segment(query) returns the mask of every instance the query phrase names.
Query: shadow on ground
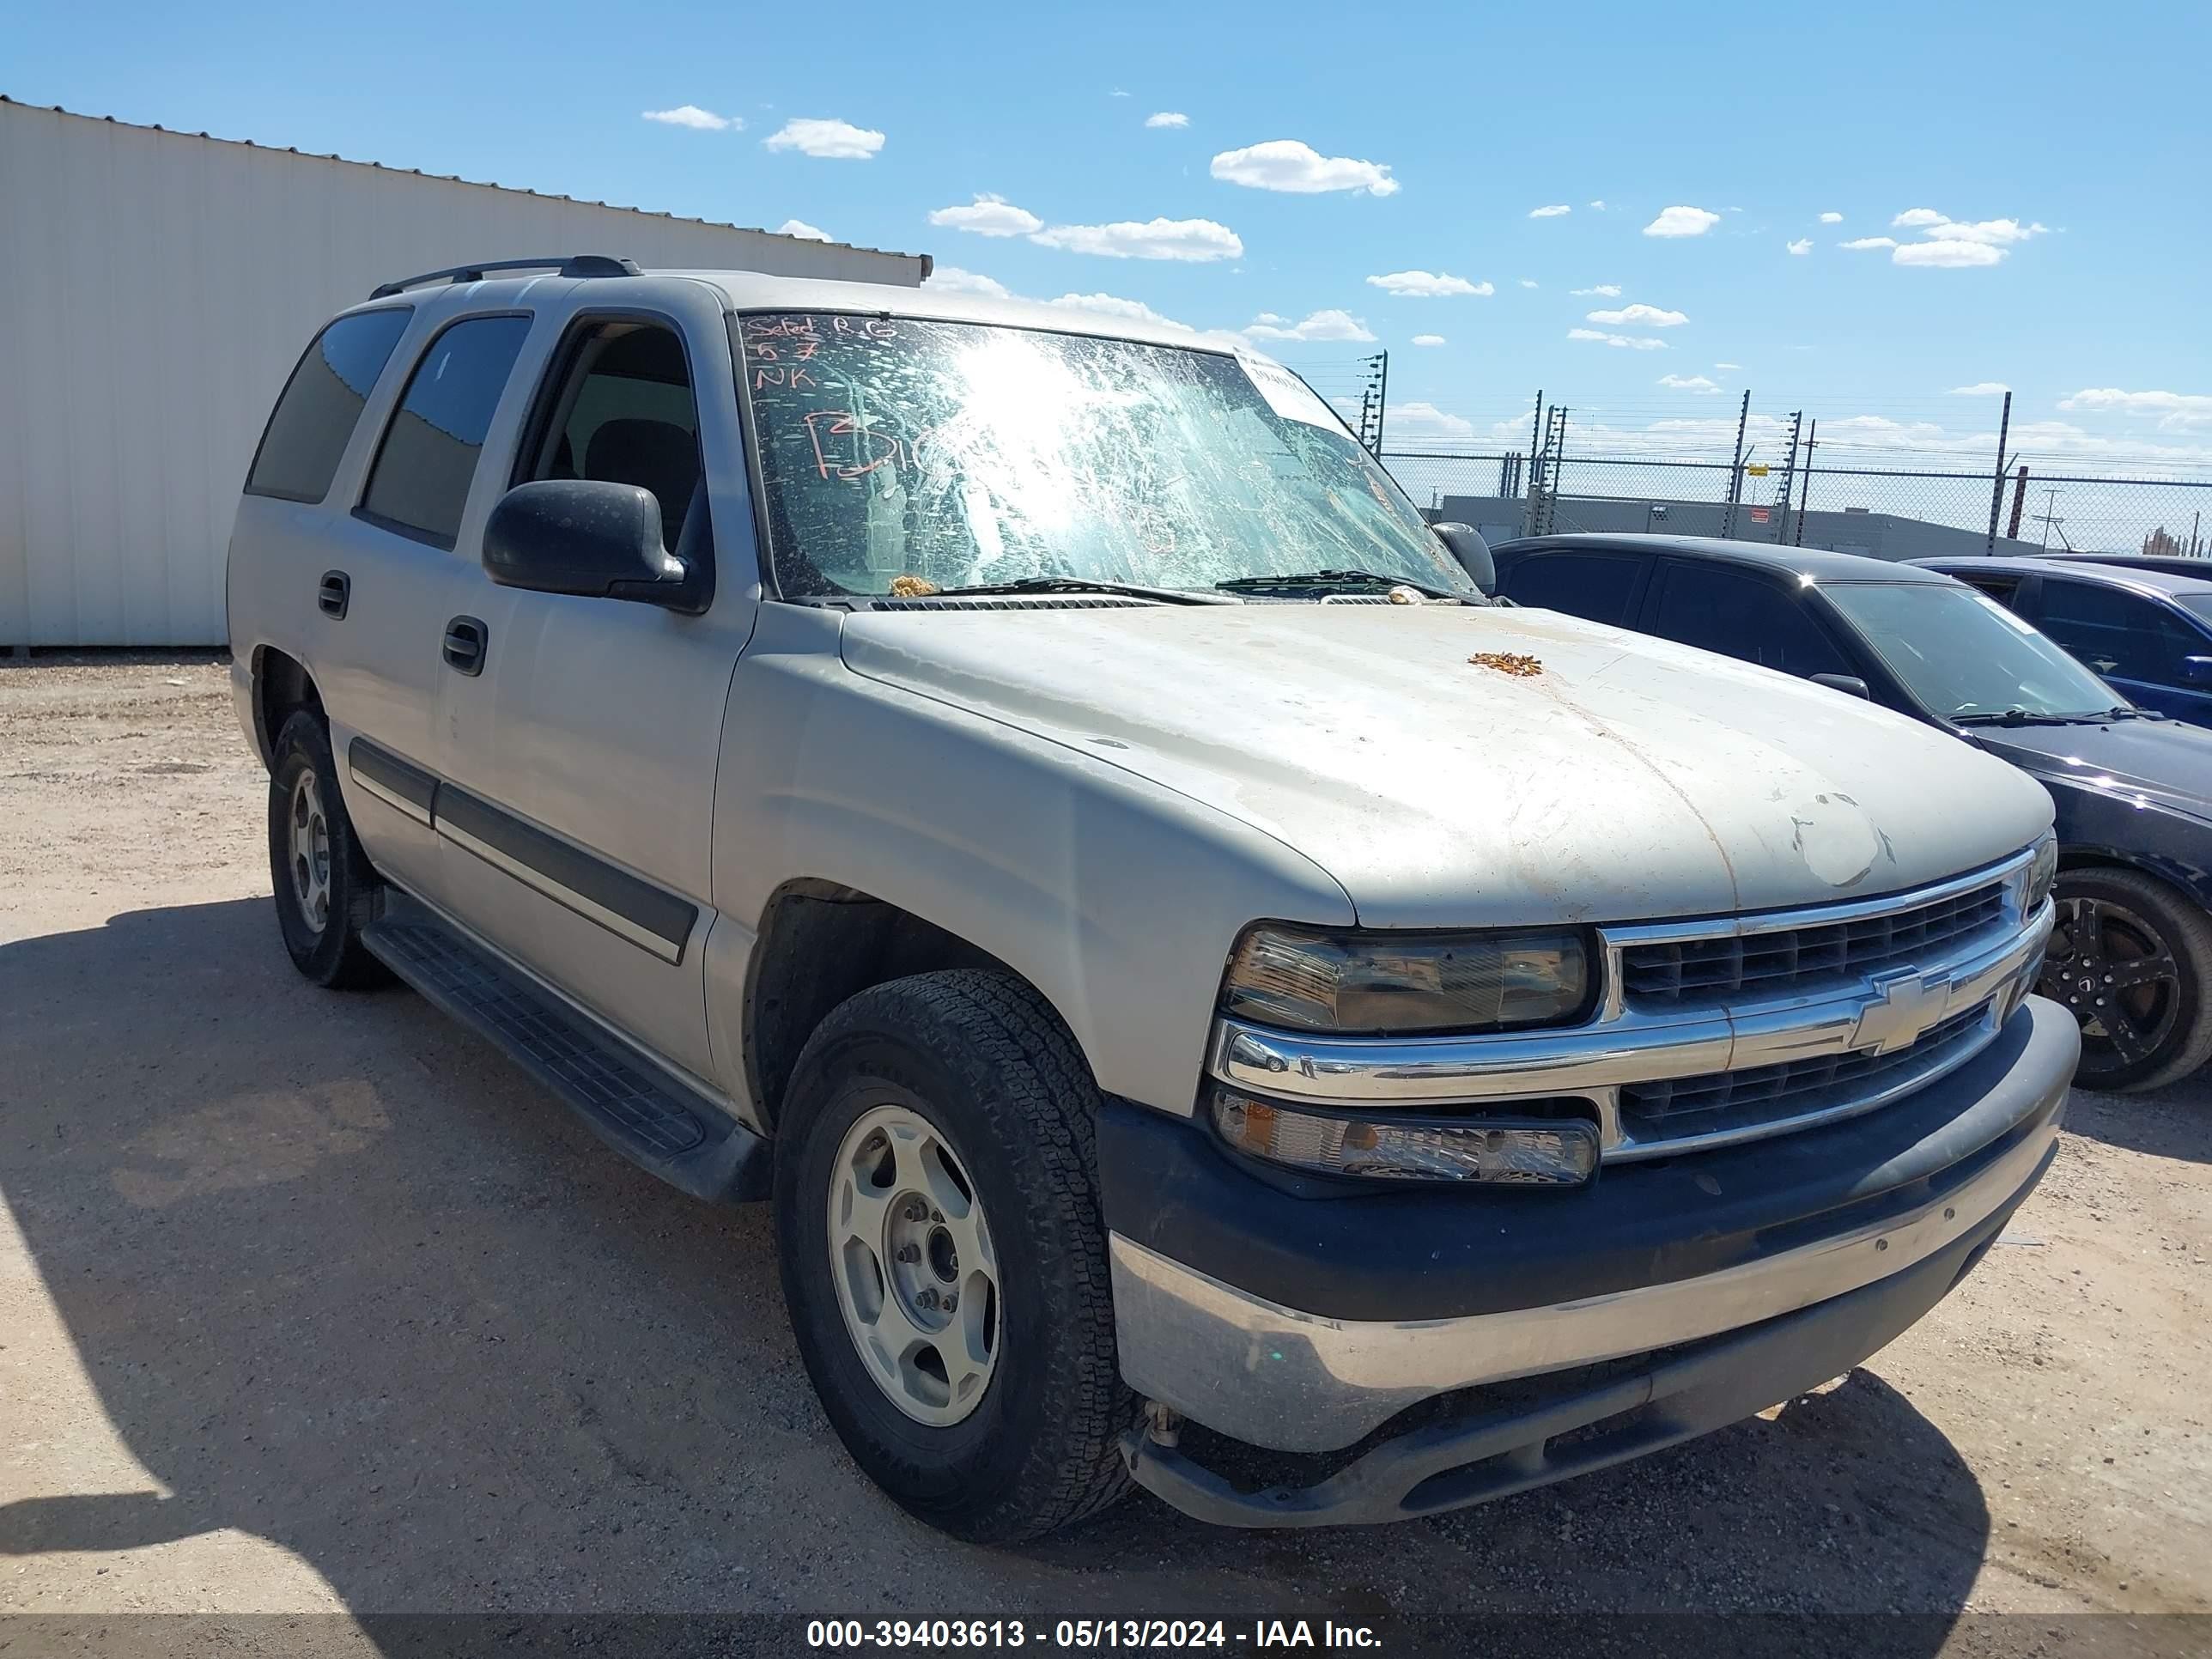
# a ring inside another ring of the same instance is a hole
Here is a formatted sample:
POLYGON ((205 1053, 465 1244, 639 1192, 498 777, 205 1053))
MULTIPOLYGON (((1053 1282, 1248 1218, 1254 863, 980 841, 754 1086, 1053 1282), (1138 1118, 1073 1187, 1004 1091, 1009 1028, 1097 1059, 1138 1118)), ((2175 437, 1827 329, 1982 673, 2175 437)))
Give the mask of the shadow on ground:
MULTIPOLYGON (((1907 1647, 1940 1646, 1982 1560, 1990 1522, 1980 1489, 1951 1446, 1899 1393, 1867 1370, 1768 1419, 1577 1483, 1425 1523, 1358 1532, 1252 1534, 1206 1530, 1139 1496, 1082 1531, 1023 1552, 988 1553, 949 1542, 893 1510, 844 1459, 812 1399, 787 1334, 764 1214, 702 1207, 623 1164, 488 1048, 404 992, 325 994, 293 975, 264 899, 137 912, 93 929, 0 945, 0 1186, 115 1433, 173 1496, 83 1491, 0 1507, 0 1554, 122 1550, 227 1528, 260 1536, 303 1558, 355 1613, 745 1610, 802 1616, 1330 1617, 1455 1644, 1475 1620, 1525 1611, 1908 1611, 1907 1647)), ((202 1604, 253 1605, 252 1586, 216 1584, 202 1604)))

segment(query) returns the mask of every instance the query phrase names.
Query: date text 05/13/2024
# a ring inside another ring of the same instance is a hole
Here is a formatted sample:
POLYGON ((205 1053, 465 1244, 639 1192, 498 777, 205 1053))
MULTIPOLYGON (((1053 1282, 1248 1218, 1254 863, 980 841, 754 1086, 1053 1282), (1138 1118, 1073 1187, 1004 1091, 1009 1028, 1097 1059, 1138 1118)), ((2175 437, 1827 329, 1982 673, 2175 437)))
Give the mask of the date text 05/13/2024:
POLYGON ((1082 1650, 1202 1648, 1379 1650, 1382 1642, 1370 1627, 1324 1621, 1267 1620, 1237 1627, 1220 1620, 1059 1620, 1049 1628, 1019 1620, 817 1620, 808 1622, 808 1646, 824 1650, 896 1650, 1015 1649, 1031 1646, 1082 1650))

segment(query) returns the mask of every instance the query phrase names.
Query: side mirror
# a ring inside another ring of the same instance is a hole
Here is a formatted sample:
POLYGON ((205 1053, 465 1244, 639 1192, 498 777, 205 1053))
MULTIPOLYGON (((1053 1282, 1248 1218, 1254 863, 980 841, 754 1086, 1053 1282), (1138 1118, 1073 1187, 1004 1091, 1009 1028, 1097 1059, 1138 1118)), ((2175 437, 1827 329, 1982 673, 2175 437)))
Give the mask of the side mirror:
POLYGON ((1870 700, 1870 688, 1863 678, 1851 675, 1827 672, 1808 676, 1811 682, 1863 700, 1870 700))
POLYGON ((2212 684, 2212 656, 2202 655, 2191 655, 2183 658, 2181 665, 2182 677, 2185 682, 2192 685, 2212 684))
POLYGON ((482 562, 489 579, 501 585, 547 592, 642 601, 684 607, 689 599, 688 567, 663 547, 661 508, 652 493, 641 486, 605 480, 554 479, 526 483, 510 489, 494 507, 483 531, 482 562))
POLYGON ((1478 588, 1487 596, 1495 596, 1497 578, 1493 559, 1485 538, 1471 525, 1447 520, 1431 526, 1478 588))

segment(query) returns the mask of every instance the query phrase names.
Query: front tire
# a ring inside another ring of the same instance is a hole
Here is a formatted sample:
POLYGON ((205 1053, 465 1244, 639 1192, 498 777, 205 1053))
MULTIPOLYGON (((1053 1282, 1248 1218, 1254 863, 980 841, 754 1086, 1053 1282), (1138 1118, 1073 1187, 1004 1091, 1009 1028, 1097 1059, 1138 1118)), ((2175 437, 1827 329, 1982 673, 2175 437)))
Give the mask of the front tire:
POLYGON ((1071 1036, 1042 999, 1007 974, 963 969, 915 975, 864 990, 831 1012, 799 1057, 779 1125, 775 1206, 782 1282, 800 1354, 834 1428, 862 1470, 919 1519, 973 1542, 1009 1543, 1041 1536, 1105 1508, 1128 1486, 1116 1440, 1136 1419, 1136 1402, 1119 1376, 1104 1231, 1093 1179, 1097 1088, 1071 1036))
POLYGON ((2057 919, 2037 990, 2070 1010, 2082 1026, 2082 1055, 2074 1081, 2087 1089, 2132 1093, 2161 1087, 2196 1070, 2212 1056, 2212 918, 2176 889, 2136 871, 2087 867, 2060 873, 2054 892, 2057 919))
POLYGON ((362 942, 361 933, 375 917, 381 900, 380 885, 355 835, 341 795, 327 733, 317 715, 303 710, 288 719, 278 734, 269 790, 269 842, 275 905, 287 951, 301 975, 325 988, 356 988, 387 982, 390 974, 362 942))

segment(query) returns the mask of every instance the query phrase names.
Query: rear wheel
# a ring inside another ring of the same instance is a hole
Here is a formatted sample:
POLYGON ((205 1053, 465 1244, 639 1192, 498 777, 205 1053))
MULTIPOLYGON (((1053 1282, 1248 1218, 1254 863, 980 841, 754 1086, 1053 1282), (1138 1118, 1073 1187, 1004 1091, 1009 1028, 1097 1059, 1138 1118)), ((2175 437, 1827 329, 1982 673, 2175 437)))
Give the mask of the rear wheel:
POLYGON ((776 1214, 781 1275, 800 1354, 835 1429, 862 1470, 920 1519, 976 1542, 1009 1542, 1042 1535, 1107 1506, 1128 1484, 1115 1442, 1136 1416, 1136 1403, 1119 1376, 1104 1234, 1092 1176, 1096 1087, 1070 1035, 1036 993, 1006 974, 965 970, 918 975, 860 992, 827 1017, 799 1059, 777 1129, 776 1214))
POLYGON ((2127 1092, 2158 1088, 2194 1071, 2212 1057, 2212 918, 2178 890, 2137 871, 2082 868, 2061 873, 2055 890, 2056 924, 2037 989, 2073 1012, 2082 1028, 2083 1048, 2075 1081, 2086 1088, 2127 1092))
POLYGON ((303 710, 290 716, 278 734, 269 790, 269 840, 274 901, 287 950, 301 975, 326 988, 355 987, 386 982, 390 975, 362 943, 361 932, 375 916, 380 885, 354 834, 339 789, 327 734, 317 716, 303 710))

